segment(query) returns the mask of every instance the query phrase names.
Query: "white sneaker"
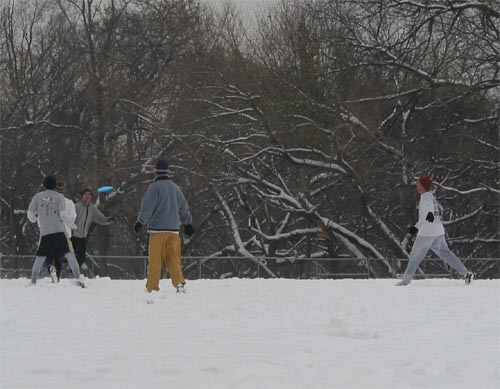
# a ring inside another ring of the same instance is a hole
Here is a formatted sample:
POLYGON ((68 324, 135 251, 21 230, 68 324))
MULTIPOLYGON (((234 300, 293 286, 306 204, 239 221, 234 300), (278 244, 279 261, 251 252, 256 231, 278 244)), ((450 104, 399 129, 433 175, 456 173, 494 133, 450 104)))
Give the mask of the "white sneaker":
POLYGON ((471 272, 467 272, 467 273, 464 277, 465 283, 466 285, 470 285, 474 278, 474 274, 471 272))
POLYGON ((410 284, 410 281, 406 280, 400 280, 399 282, 394 285, 399 286, 406 286, 410 284))
POLYGON ((186 291, 186 285, 181 283, 177 285, 177 293, 184 293, 185 295, 186 291))
POLYGON ((86 288, 85 284, 85 280, 83 275, 80 275, 80 278, 76 280, 76 285, 82 288, 86 288))
POLYGON ((148 292, 147 291, 147 295, 146 302, 148 304, 154 304, 158 297, 158 291, 152 290, 154 291, 148 292))
POLYGON ((57 283, 58 281, 55 265, 51 265, 50 268, 50 275, 52 282, 53 283, 57 283))

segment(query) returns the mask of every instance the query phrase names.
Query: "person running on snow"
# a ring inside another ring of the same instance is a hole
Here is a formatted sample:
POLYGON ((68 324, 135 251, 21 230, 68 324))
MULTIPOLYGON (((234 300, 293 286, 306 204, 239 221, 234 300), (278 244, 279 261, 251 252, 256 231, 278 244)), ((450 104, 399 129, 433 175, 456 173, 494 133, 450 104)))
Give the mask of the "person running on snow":
MULTIPOLYGON (((67 237, 70 251, 73 252, 73 248, 70 239, 72 234, 72 230, 76 228, 75 222, 76 216, 75 204, 68 198, 64 197, 65 201, 65 208, 63 221, 65 226, 65 233, 67 237)), ((56 257, 47 257, 46 263, 53 282, 59 282, 61 275, 63 263, 63 258, 60 256, 56 257)), ((56 183, 56 191, 64 196, 63 192, 65 191, 65 181, 62 179, 58 179, 56 183)))
POLYGON ((56 184, 56 178, 53 176, 47 176, 42 183, 46 190, 38 193, 34 196, 29 205, 27 213, 28 218, 33 224, 38 222, 41 237, 32 271, 31 284, 35 285, 46 257, 56 257, 61 255, 66 258, 70 266, 78 286, 85 287, 83 277, 80 276, 80 270, 76 259, 73 253, 69 250, 68 240, 65 234, 65 222, 66 218, 65 207, 65 198, 61 194, 54 191, 56 184))
POLYGON ((86 257, 86 250, 87 238, 91 224, 94 222, 101 225, 107 225, 111 224, 111 217, 104 216, 95 205, 91 203, 92 197, 92 191, 86 187, 81 193, 81 199, 75 206, 77 215, 75 220, 76 228, 73 232, 71 239, 74 251, 80 267, 84 264, 86 257))
POLYGON ((185 293, 185 287, 186 281, 183 275, 181 264, 181 240, 179 236, 179 232, 181 221, 184 226, 184 233, 188 236, 192 236, 194 229, 192 225, 192 217, 189 211, 188 205, 179 187, 169 179, 169 164, 167 160, 158 160, 155 166, 156 178, 146 191, 142 200, 140 211, 133 230, 138 233, 143 225, 147 225, 149 236, 149 250, 146 288, 147 292, 158 291, 163 262, 167 266, 173 286, 181 293, 185 293))
POLYGON ((395 285, 400 286, 404 286, 409 284, 419 265, 426 255, 429 249, 439 256, 442 260, 463 276, 466 284, 470 284, 474 276, 472 272, 468 271, 460 260, 449 248, 445 239, 445 231, 440 218, 439 205, 431 192, 429 191, 432 185, 432 179, 428 176, 422 176, 416 182, 416 187, 421 196, 419 204, 419 218, 416 225, 409 227, 408 232, 413 235, 418 234, 412 248, 406 270, 400 282, 395 285))

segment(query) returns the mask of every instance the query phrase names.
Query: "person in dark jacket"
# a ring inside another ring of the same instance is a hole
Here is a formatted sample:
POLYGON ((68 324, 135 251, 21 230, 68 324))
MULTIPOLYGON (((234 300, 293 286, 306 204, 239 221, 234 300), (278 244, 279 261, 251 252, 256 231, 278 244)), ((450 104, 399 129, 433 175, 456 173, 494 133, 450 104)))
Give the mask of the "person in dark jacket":
POLYGON ((173 286, 181 293, 185 293, 185 287, 186 281, 183 275, 181 264, 181 241, 179 236, 180 224, 184 224, 184 233, 189 237, 195 232, 192 223, 192 217, 189 211, 188 205, 179 187, 169 179, 169 162, 162 159, 157 161, 155 168, 156 178, 146 191, 142 200, 141 207, 134 229, 137 234, 143 225, 147 226, 149 237, 149 252, 146 288, 148 293, 159 290, 159 284, 162 267, 163 262, 168 269, 173 286))
POLYGON ((91 224, 94 222, 100 225, 109 225, 111 222, 111 218, 103 215, 95 205, 91 203, 92 197, 92 191, 86 187, 81 193, 81 200, 75 205, 76 213, 76 221, 75 219, 76 228, 73 232, 71 240, 78 263, 80 267, 84 264, 86 257, 86 248, 87 238, 91 224))

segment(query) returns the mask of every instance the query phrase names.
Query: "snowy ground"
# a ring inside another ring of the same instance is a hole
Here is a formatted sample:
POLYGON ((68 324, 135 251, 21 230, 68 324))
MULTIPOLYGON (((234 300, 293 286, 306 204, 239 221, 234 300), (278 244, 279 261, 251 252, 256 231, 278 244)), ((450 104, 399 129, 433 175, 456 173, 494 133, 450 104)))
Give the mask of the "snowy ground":
POLYGON ((27 287, 28 280, 0 280, 0 388, 9 388, 217 388, 308 388, 500 388, 500 280, 477 281, 468 287, 458 280, 437 279, 414 281, 409 287, 394 287, 394 280, 210 280, 190 281, 187 295, 176 295, 168 280, 162 280, 160 293, 154 304, 147 305, 142 281, 89 280, 89 289, 79 289, 66 280, 54 285, 44 279, 35 287, 27 287))

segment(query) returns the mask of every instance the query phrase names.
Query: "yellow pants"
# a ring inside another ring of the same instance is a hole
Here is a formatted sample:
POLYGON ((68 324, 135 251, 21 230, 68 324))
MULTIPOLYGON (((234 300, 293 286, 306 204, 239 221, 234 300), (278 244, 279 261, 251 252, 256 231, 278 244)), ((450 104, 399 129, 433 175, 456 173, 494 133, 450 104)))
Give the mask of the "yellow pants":
POLYGON ((179 234, 168 232, 163 232, 159 233, 149 233, 149 252, 146 288, 148 292, 159 290, 159 283, 161 276, 162 264, 165 263, 170 275, 173 286, 176 287, 180 284, 184 284, 185 280, 182 272, 181 261, 181 242, 179 234))

